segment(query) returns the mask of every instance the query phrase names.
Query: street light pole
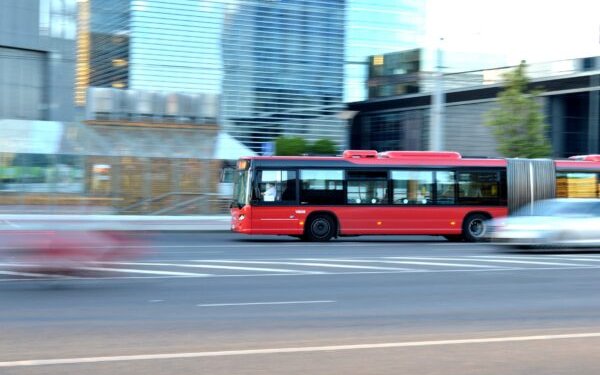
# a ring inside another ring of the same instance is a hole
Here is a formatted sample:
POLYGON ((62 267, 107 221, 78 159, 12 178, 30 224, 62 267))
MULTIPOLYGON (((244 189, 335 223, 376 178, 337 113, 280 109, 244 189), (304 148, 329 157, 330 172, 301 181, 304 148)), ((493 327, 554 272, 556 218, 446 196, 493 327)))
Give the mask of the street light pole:
POLYGON ((443 63, 442 46, 443 38, 440 38, 440 43, 437 49, 436 56, 437 63, 435 77, 435 83, 434 90, 432 94, 430 127, 430 132, 429 149, 432 151, 443 151, 444 129, 444 115, 445 99, 443 91, 443 63))

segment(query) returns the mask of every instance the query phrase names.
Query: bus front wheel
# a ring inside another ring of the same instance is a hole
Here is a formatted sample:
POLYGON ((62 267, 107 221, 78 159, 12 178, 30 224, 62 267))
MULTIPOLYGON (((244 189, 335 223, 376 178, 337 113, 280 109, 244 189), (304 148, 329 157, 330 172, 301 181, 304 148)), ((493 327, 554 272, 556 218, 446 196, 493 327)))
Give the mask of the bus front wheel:
POLYGON ((490 218, 483 214, 476 213, 478 214, 472 214, 467 216, 464 220, 462 229, 463 231, 462 235, 465 240, 469 242, 480 242, 486 240, 487 228, 488 224, 485 222, 490 218))
POLYGON ((319 241, 321 242, 330 240, 335 234, 336 230, 336 225, 332 217, 328 215, 315 215, 309 222, 306 228, 305 238, 310 241, 319 241))

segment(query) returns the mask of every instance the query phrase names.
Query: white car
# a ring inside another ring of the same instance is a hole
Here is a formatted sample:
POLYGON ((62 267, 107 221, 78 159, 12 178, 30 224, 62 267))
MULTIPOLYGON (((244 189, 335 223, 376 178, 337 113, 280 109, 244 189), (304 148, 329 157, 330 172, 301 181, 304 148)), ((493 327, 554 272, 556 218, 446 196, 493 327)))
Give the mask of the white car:
POLYGON ((490 238, 493 242, 505 244, 520 248, 596 248, 600 249, 600 199, 574 199, 555 199, 539 201, 524 207, 507 217, 495 219, 489 222, 490 238))

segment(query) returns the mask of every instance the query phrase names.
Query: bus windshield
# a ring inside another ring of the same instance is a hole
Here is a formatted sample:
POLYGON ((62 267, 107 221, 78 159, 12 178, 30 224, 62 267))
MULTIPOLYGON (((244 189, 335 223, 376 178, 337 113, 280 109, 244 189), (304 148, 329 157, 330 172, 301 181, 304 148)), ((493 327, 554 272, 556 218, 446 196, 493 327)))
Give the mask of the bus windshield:
POLYGON ((235 204, 240 208, 247 204, 248 202, 247 186, 248 182, 248 176, 249 170, 239 170, 235 172, 234 178, 233 199, 235 204))

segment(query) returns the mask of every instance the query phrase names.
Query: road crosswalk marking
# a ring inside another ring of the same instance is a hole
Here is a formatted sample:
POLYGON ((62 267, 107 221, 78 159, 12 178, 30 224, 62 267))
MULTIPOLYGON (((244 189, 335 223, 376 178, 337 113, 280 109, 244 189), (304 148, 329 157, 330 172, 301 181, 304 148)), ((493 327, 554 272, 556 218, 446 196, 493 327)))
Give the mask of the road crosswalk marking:
MULTIPOLYGON (((429 262, 423 262, 413 261, 411 257, 410 260, 403 261, 389 260, 361 260, 353 259, 351 260, 335 258, 336 259, 328 258, 324 258, 323 261, 330 261, 353 262, 380 263, 389 264, 402 264, 425 265, 441 266, 456 267, 462 267, 485 268, 499 268, 494 266, 477 265, 471 264, 451 263, 429 262)), ((308 259, 298 259, 303 260, 313 261, 318 259, 306 258, 308 259)), ((416 270, 414 269, 406 269, 409 270, 416 270)))
POLYGON ((26 277, 41 278, 58 277, 62 277, 59 275, 54 275, 41 273, 27 272, 10 271, 6 270, 0 270, 0 275, 19 276, 26 277))
POLYGON ((91 271, 111 272, 130 273, 134 273, 155 275, 170 276, 186 276, 203 277, 212 276, 209 274, 194 273, 184 272, 165 271, 155 270, 144 270, 140 269, 120 268, 96 267, 76 267, 80 270, 91 271))
MULTIPOLYGON (((503 259, 487 259, 489 258, 483 259, 479 258, 473 259, 472 258, 466 259, 462 258, 461 260, 470 260, 480 262, 503 263, 525 264, 540 265, 545 265, 568 266, 580 266, 580 264, 557 262, 549 262, 535 261, 525 260, 503 259)), ((443 258, 421 257, 412 257, 409 259, 434 260, 439 260, 443 259, 452 260, 459 260, 459 258, 443 258)), ((394 259, 397 257, 389 257, 394 259)))
MULTIPOLYGON (((215 262, 224 263, 237 263, 260 264, 274 264, 293 265, 314 267, 335 268, 358 269, 378 270, 393 271, 406 271, 411 269, 401 268, 386 267, 368 266, 360 266, 352 265, 336 264, 317 262, 306 262, 286 261, 282 262, 266 261, 247 261, 219 260, 215 260, 215 262)), ((201 261, 195 260, 196 263, 201 261)))
MULTIPOLYGON (((234 270, 253 271, 283 273, 297 273, 302 272, 298 270, 275 268, 244 267, 240 266, 209 265, 205 264, 186 264, 174 263, 152 262, 110 262, 105 264, 124 265, 153 266, 183 267, 194 268, 222 269, 225 270, 234 270)), ((317 274, 322 272, 307 271, 304 273, 313 273, 317 274)), ((250 263, 248 262, 239 262, 242 263, 250 263)))
MULTIPOLYGON (((81 271, 94 271, 89 277, 133 278, 182 277, 232 277, 290 275, 299 276, 318 275, 392 273, 490 271, 523 270, 554 270, 567 269, 600 268, 600 255, 582 255, 535 257, 524 256, 484 255, 479 256, 467 255, 465 256, 395 256, 299 258, 237 259, 194 259, 170 261, 152 260, 85 264, 74 269, 81 271), (197 272, 181 272, 182 267, 191 270, 200 269, 211 270, 211 273, 197 272), (391 265, 406 265, 411 267, 395 267, 391 265)), ((43 273, 43 266, 37 270, 29 264, 9 263, 0 263, 0 281, 59 278, 63 276, 52 273, 43 273)), ((64 277, 73 278, 66 272, 64 277)))

